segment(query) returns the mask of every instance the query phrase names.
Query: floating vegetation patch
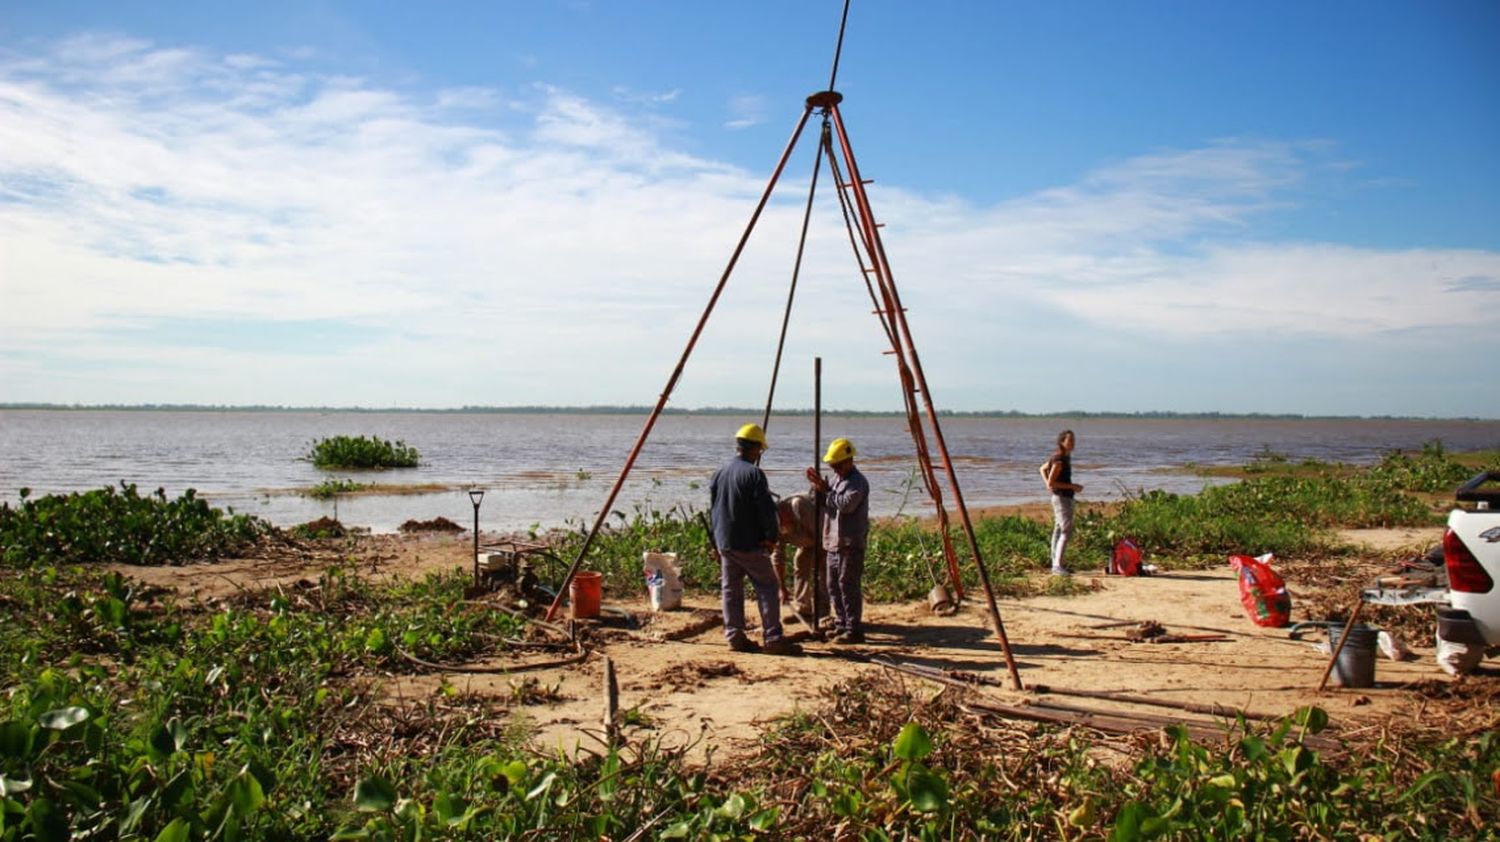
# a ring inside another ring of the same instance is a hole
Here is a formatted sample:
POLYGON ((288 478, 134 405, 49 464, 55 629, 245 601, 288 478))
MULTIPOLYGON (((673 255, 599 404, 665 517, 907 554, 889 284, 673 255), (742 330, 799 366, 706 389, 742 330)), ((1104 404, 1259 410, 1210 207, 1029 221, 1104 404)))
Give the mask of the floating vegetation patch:
POLYGON ((303 458, 318 468, 326 470, 339 469, 371 469, 416 467, 419 463, 419 451, 401 441, 389 441, 377 437, 339 435, 327 438, 315 440, 303 458))

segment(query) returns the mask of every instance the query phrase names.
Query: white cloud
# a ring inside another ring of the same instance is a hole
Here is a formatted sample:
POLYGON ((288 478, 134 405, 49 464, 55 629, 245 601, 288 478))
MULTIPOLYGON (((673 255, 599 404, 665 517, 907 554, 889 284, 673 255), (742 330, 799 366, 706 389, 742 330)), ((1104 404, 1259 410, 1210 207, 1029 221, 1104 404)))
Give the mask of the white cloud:
POLYGON ((759 125, 765 121, 766 106, 764 97, 757 95, 740 95, 731 98, 727 105, 731 118, 724 123, 725 128, 737 130, 759 125))
POLYGON ((669 104, 678 100, 682 92, 680 87, 665 91, 646 92, 638 91, 622 86, 616 86, 612 92, 617 100, 630 104, 657 105, 669 104))
POLYGON ((1185 335, 1230 334, 1248 329, 1325 337, 1359 337, 1400 330, 1475 326, 1486 322, 1486 312, 1448 292, 1463 277, 1465 289, 1484 289, 1473 279, 1500 278, 1500 253, 1475 250, 1415 249, 1392 251, 1323 243, 1270 243, 1255 238, 1255 221, 1288 205, 1279 191, 1299 184, 1304 167, 1299 144, 1224 141, 1204 149, 1141 156, 1088 174, 1076 184, 1017 199, 992 208, 976 208, 960 201, 932 204, 919 197, 895 196, 901 214, 919 227, 902 235, 906 258, 947 293, 998 308, 1022 300, 1068 314, 1085 323, 1107 328, 1185 335))
MULTIPOLYGON (((11 57, 0 74, 0 400, 387 403, 393 389, 417 404, 650 402, 679 355, 764 185, 764 176, 682 153, 665 142, 652 102, 644 114, 609 108, 558 88, 447 89, 420 96, 302 70, 293 57, 217 56, 104 35, 61 42, 51 54, 11 57), (153 343, 139 328, 236 319, 251 324, 318 319, 369 332, 369 341, 319 352, 291 343, 278 354, 229 349, 201 340, 153 343)), ((1067 184, 988 207, 881 185, 873 196, 909 307, 940 358, 960 366, 995 356, 1009 333, 1031 331, 1017 312, 1059 314, 1093 330, 1216 340, 1246 331, 1356 341, 1398 333, 1484 326, 1500 281, 1500 255, 1483 251, 1412 249, 1392 252, 1315 241, 1285 245, 1256 236, 1257 222, 1286 208, 1307 174, 1310 144, 1226 139, 1195 149, 1156 151, 1112 163, 1067 184)), ((685 404, 744 403, 768 371, 801 217, 800 188, 783 186, 747 249, 682 387, 685 404)), ((841 229, 826 224, 813 230, 788 354, 853 353, 839 375, 851 390, 842 405, 891 405, 890 370, 872 321, 835 343, 822 332, 830 312, 866 319, 868 307, 841 229)), ((757 123, 765 104, 748 95, 730 103, 734 126, 757 123)), ((817 219, 837 218, 826 196, 817 219)))

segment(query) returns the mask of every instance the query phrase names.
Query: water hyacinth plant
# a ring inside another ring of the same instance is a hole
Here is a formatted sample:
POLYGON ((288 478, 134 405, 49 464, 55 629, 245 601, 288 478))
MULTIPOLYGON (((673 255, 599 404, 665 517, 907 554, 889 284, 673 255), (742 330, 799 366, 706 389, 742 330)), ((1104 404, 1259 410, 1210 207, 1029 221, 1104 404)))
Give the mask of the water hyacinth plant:
POLYGON ((135 485, 121 482, 119 488, 109 487, 86 492, 30 498, 29 489, 21 489, 19 506, 0 505, 0 558, 6 566, 23 567, 55 564, 116 563, 149 565, 176 564, 222 556, 245 549, 272 528, 262 520, 213 508, 191 488, 175 499, 168 499, 164 489, 142 496, 135 485))
POLYGON ((401 441, 391 441, 372 436, 359 436, 337 435, 331 437, 315 440, 308 451, 302 458, 322 470, 402 468, 416 467, 419 463, 419 451, 401 441))

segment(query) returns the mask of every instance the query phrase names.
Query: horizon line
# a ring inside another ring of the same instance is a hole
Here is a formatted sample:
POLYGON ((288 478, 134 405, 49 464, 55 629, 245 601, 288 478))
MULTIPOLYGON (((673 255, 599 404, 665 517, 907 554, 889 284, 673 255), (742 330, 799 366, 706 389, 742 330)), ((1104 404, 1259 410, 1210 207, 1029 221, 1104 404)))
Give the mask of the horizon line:
MULTIPOLYGON (((99 404, 32 402, 0 402, 0 410, 91 411, 270 412, 395 413, 422 414, 619 414, 639 415, 651 412, 654 407, 643 405, 469 405, 453 408, 431 407, 392 407, 171 403, 99 404)), ((1131 411, 1070 409, 1061 411, 1029 412, 1017 410, 939 410, 937 416, 959 418, 1071 418, 1335 420, 1401 420, 1485 422, 1500 419, 1470 416, 1375 415, 1156 410, 1131 411)), ((764 410, 745 407, 665 407, 661 413, 675 415, 760 416, 764 410)), ((900 410, 823 409, 822 415, 848 417, 902 417, 905 413, 900 410)), ((808 416, 815 413, 812 408, 786 408, 774 413, 785 416, 808 416)))

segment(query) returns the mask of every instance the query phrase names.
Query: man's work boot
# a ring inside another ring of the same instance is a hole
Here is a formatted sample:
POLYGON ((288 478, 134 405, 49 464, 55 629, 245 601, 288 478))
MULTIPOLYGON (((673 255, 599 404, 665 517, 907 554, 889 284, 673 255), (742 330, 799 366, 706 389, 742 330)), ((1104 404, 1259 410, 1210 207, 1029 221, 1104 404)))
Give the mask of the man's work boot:
POLYGON ((766 642, 763 648, 764 653, 772 655, 792 656, 802 654, 802 648, 797 644, 782 638, 766 642))
POLYGON ((747 637, 742 636, 730 638, 728 644, 730 649, 736 652, 749 653, 757 653, 762 651, 762 647, 747 637))
POLYGON ((865 637, 862 632, 856 631, 845 631, 836 635, 832 640, 833 643, 846 645, 855 644, 863 644, 865 641, 865 637))

